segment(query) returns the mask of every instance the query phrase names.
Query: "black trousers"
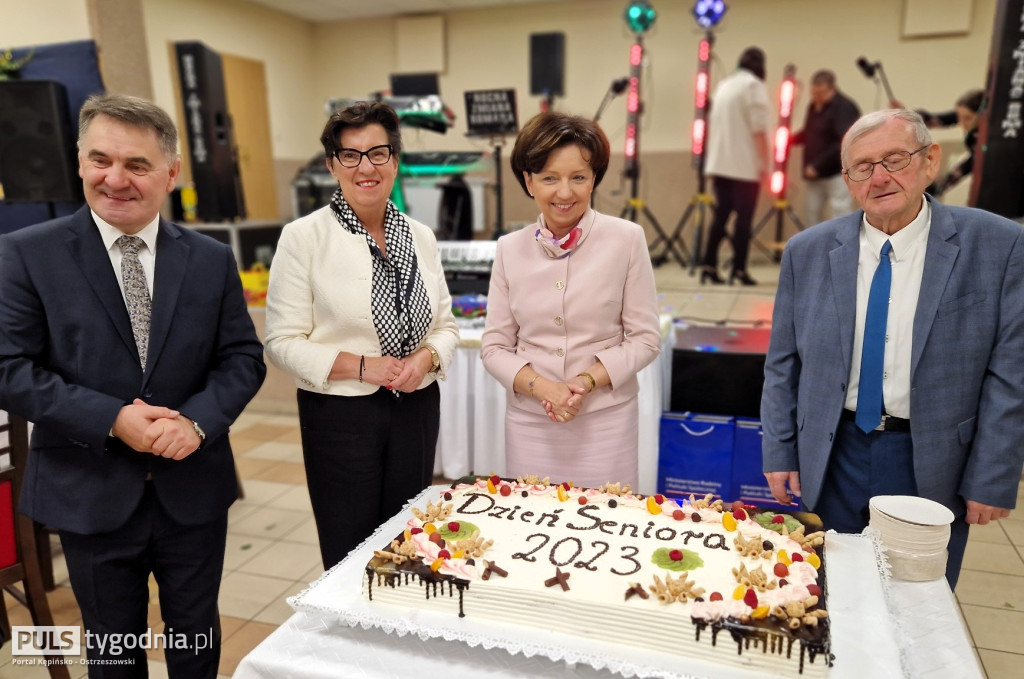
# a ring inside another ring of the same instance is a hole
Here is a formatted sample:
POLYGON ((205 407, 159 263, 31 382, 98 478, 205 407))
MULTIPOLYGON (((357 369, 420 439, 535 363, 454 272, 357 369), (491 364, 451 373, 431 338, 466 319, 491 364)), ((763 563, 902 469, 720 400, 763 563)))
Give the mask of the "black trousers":
POLYGON ((304 459, 308 486, 325 570, 334 566, 363 541, 382 523, 400 511, 407 501, 431 484, 439 426, 439 387, 434 383, 420 390, 397 397, 383 387, 369 396, 349 397, 318 394, 300 389, 297 396, 304 459))
POLYGON ((702 263, 705 267, 718 268, 718 250, 721 242, 726 236, 726 225, 732 213, 736 212, 732 242, 734 252, 732 269, 736 271, 746 271, 753 214, 756 207, 760 184, 756 181, 737 180, 714 175, 713 182, 716 204, 714 218, 710 227, 707 244, 702 263))
POLYGON ((149 481, 139 506, 124 526, 108 533, 88 535, 59 531, 73 591, 81 610, 86 635, 81 642, 90 645, 86 659, 108 661, 112 664, 89 664, 89 679, 144 679, 149 676, 144 645, 163 647, 170 679, 216 679, 220 657, 221 635, 217 602, 223 567, 227 528, 227 514, 212 522, 193 526, 179 524, 163 510, 149 481), (164 630, 147 628, 150 572, 156 578, 164 630), (166 642, 157 638, 162 631, 166 642))

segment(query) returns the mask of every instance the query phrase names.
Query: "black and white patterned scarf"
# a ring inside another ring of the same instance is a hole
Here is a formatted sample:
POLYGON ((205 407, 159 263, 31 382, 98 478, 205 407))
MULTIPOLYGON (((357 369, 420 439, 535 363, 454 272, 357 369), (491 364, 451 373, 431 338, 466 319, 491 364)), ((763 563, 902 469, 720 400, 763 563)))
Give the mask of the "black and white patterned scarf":
POLYGON ((373 266, 371 304, 374 323, 384 355, 402 358, 416 350, 426 334, 432 321, 432 312, 428 296, 419 270, 415 248, 410 227, 405 217, 390 200, 387 202, 384 227, 387 256, 383 255, 375 242, 344 198, 340 188, 332 195, 331 208, 340 224, 351 233, 364 235, 372 256, 373 266))

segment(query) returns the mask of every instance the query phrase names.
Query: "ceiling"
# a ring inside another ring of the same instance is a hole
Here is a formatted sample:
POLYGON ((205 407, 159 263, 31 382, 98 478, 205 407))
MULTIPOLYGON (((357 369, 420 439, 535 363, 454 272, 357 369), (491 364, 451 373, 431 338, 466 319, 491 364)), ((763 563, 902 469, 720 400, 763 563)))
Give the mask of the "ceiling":
POLYGON ((565 0, 248 0, 246 1, 269 7, 283 13, 313 22, 323 22, 408 14, 418 14, 545 2, 561 2, 565 0))

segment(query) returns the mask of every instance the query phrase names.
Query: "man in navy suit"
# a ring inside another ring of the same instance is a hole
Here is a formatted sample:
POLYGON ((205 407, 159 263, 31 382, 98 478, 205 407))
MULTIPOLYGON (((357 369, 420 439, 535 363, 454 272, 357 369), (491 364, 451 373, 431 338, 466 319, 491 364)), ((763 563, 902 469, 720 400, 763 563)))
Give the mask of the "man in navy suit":
POLYGON ((868 523, 868 501, 873 495, 915 495, 935 500, 953 511, 946 578, 955 588, 970 525, 1007 517, 1015 504, 1024 458, 1024 232, 1019 224, 979 210, 944 206, 923 193, 940 169, 940 153, 918 113, 890 109, 864 115, 847 131, 842 148, 844 182, 863 210, 822 223, 791 238, 782 259, 762 401, 763 467, 774 496, 784 503, 801 494, 805 505, 820 515, 826 527, 843 532, 860 532, 868 523), (867 320, 876 271, 887 270, 889 295, 879 294, 881 329, 867 320))
POLYGON ((88 205, 75 214, 0 236, 0 406, 35 423, 19 510, 59 530, 72 587, 82 612, 88 658, 119 663, 90 665, 89 677, 147 677, 146 655, 139 642, 147 632, 148 580, 152 572, 158 585, 169 676, 184 679, 216 676, 221 649, 217 601, 224 556, 228 508, 238 493, 227 429, 260 387, 265 374, 261 347, 245 305, 235 261, 229 247, 160 219, 159 208, 175 183, 180 167, 175 126, 166 112, 144 100, 122 95, 91 96, 80 112, 79 166, 88 205))

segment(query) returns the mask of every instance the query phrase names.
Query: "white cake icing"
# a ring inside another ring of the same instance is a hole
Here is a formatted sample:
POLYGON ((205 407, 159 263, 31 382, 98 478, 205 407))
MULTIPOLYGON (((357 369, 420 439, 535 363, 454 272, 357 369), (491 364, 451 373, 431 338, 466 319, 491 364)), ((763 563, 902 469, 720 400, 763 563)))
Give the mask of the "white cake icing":
MULTIPOLYGON (((421 608, 536 627, 679 656, 682 670, 687 656, 783 676, 825 676, 830 662, 827 619, 817 599, 820 560, 798 541, 765 527, 741 510, 737 518, 700 500, 694 504, 595 490, 482 479, 475 484, 455 486, 433 509, 448 508, 449 515, 408 518, 406 533, 371 561, 363 584, 363 594, 377 604, 421 608), (684 603, 659 601, 654 584, 667 578, 692 585, 684 603), (474 526, 483 542, 494 541, 476 556, 458 549, 474 526), (739 586, 734 568, 760 574, 759 587, 739 586), (737 538, 755 545, 750 556, 739 556, 737 538), (407 553, 409 560, 397 565, 387 552, 407 553), (774 571, 778 562, 786 563, 784 585, 774 571), (568 590, 563 589, 555 574, 560 572, 568 590)), ((798 525, 790 516, 787 528, 798 525)), ((772 513, 760 517, 767 524, 772 513)))

